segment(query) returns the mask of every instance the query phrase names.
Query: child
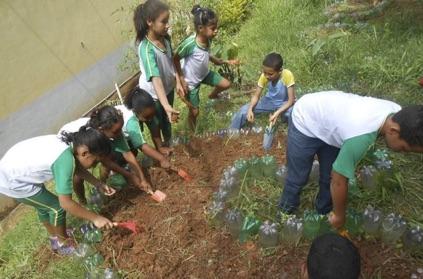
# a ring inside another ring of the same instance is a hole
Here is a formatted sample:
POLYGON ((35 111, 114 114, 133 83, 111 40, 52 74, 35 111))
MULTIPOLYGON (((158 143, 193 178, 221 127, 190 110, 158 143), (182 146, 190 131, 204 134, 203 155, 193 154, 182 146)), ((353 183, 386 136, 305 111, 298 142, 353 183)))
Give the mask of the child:
POLYGON ((359 278, 360 272, 360 256, 357 249, 351 241, 337 234, 330 233, 332 234, 326 234, 318 237, 313 241, 308 254, 306 263, 302 269, 302 277, 305 279, 336 279, 340 278, 345 279, 355 279, 359 278))
POLYGON ((222 77, 218 73, 209 70, 208 65, 210 61, 217 65, 221 65, 229 62, 215 57, 210 54, 211 40, 217 35, 218 29, 218 19, 215 13, 211 10, 207 8, 202 8, 196 4, 191 11, 194 16, 194 26, 197 33, 185 39, 178 47, 174 57, 174 61, 180 80, 180 87, 177 88, 178 93, 182 99, 188 101, 189 113, 188 123, 191 129, 195 131, 196 122, 199 112, 199 104, 200 100, 199 96, 200 84, 203 83, 214 87, 213 91, 209 94, 209 98, 217 98, 219 93, 227 89, 231 86, 230 82, 222 77), (183 58, 183 65, 182 70, 180 62, 183 58))
POLYGON ((64 243, 69 239, 66 230, 66 212, 78 217, 91 221, 97 227, 111 228, 113 224, 110 220, 86 209, 72 200, 72 181, 74 172, 79 176, 83 177, 100 190, 111 196, 115 191, 91 175, 86 169, 94 165, 99 158, 110 153, 110 144, 107 138, 96 130, 83 127, 77 133, 64 134, 61 140, 55 135, 42 136, 28 139, 18 143, 8 150, 0 161, 0 193, 13 198, 22 203, 35 207, 40 220, 46 228, 49 234, 51 246, 54 251, 63 255, 71 255, 74 250, 73 245, 64 243), (44 183, 52 179, 55 181, 55 187, 58 197, 45 188, 44 183))
MULTIPOLYGON (((156 117, 165 145, 169 145, 171 134, 171 123, 178 120, 179 112, 172 108, 174 99, 175 75, 170 38, 167 32, 169 28, 169 18, 170 14, 168 6, 160 1, 156 0, 147 0, 144 4, 140 4, 134 11, 134 22, 136 34, 136 42, 138 45, 138 51, 141 74, 139 80, 139 87, 149 93, 155 101, 156 107, 156 117)), ((179 77, 176 77, 176 82, 179 83, 179 77)))
POLYGON ((319 192, 316 199, 316 208, 319 214, 326 214, 331 211, 333 201, 333 212, 328 219, 333 227, 339 229, 344 225, 348 188, 348 180, 355 178, 355 168, 366 153, 375 143, 378 136, 384 137, 388 147, 395 151, 414 152, 423 152, 423 106, 412 106, 401 109, 401 107, 395 103, 385 100, 345 93, 340 91, 329 91, 304 95, 294 106, 289 125, 287 145, 287 164, 288 172, 285 182, 285 186, 278 206, 287 213, 292 213, 299 205, 299 198, 302 188, 307 182, 315 154, 318 158, 320 167, 319 192))
POLYGON ((264 58, 262 68, 262 73, 259 79, 255 94, 252 97, 250 103, 243 106, 233 117, 231 127, 233 129, 241 129, 245 124, 247 120, 250 122, 254 122, 255 114, 270 112, 270 116, 269 121, 271 125, 275 124, 279 116, 284 115, 287 119, 291 113, 291 109, 295 101, 295 83, 293 74, 287 69, 283 69, 283 59, 278 53, 270 53, 264 58), (260 99, 260 96, 263 90, 267 85, 267 93, 264 97, 260 99))
MULTIPOLYGON (((114 158, 110 158, 102 157, 101 161, 107 169, 102 176, 102 180, 106 179, 108 172, 108 168, 121 174, 130 181, 130 182, 144 191, 148 192, 152 189, 149 183, 148 183, 140 166, 129 146, 122 132, 122 128, 124 124, 124 120, 122 112, 111 106, 105 106, 91 113, 91 118, 82 118, 64 125, 60 130, 70 132, 77 131, 82 125, 86 125, 102 132, 107 138, 111 139, 111 143, 113 151, 114 158), (133 172, 131 173, 114 162, 119 160, 122 155, 123 159, 122 162, 127 162, 130 166, 133 172)), ((75 177, 74 182, 75 192, 81 203, 86 203, 84 187, 84 181, 79 177, 75 177)))
MULTIPOLYGON (((123 129, 131 146, 135 149, 139 149, 146 155, 158 161, 162 167, 166 169, 170 168, 170 161, 163 155, 163 151, 159 152, 147 144, 144 140, 142 132, 143 126, 143 122, 146 122, 148 126, 150 122, 154 120, 154 116, 156 112, 153 98, 145 91, 137 87, 125 97, 125 107, 131 111, 129 119, 125 120, 124 128, 123 129)), ((170 149, 161 146, 161 140, 159 134, 152 134, 153 140, 159 151, 165 149, 164 153, 169 154, 170 149), (167 153, 166 150, 169 150, 167 153)))

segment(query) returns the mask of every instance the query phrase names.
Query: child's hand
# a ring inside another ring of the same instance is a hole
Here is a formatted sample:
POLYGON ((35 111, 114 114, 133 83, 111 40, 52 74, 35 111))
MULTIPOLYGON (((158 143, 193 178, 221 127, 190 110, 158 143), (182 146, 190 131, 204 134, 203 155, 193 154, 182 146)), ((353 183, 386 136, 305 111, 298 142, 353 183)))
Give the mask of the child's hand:
POLYGON ((109 186, 105 184, 101 184, 100 187, 100 191, 101 191, 107 196, 111 196, 116 193, 116 190, 109 186))
POLYGON ((164 159, 160 161, 160 166, 164 169, 169 169, 171 166, 169 160, 168 161, 165 157, 164 159))
POLYGON ((98 215, 97 215, 93 221, 92 219, 92 221, 97 228, 101 228, 106 227, 104 228, 109 229, 113 227, 114 225, 110 220, 102 216, 98 215))
POLYGON ((170 156, 174 150, 173 148, 167 147, 159 147, 158 150, 160 153, 166 156, 170 156))
POLYGON ((144 192, 150 193, 152 192, 152 188, 150 184, 150 183, 145 180, 143 180, 142 182, 141 180, 141 184, 140 186, 141 190, 146 191, 144 192))
POLYGON ((329 215, 328 219, 329 223, 336 229, 339 229, 343 227, 345 223, 345 215, 343 216, 339 216, 337 215, 333 212, 332 211, 329 215))
POLYGON ((255 118, 254 116, 254 112, 253 111, 249 109, 248 111, 247 118, 248 122, 252 122, 250 123, 254 122, 255 118))
POLYGON ((238 59, 233 59, 231 60, 227 60, 226 63, 230 65, 240 65, 240 60, 238 59))
POLYGON ((270 114, 269 119, 269 124, 272 126, 274 126, 276 123, 279 116, 280 115, 276 112, 272 114, 270 114))
POLYGON ((168 118, 170 123, 172 123, 176 122, 179 116, 179 111, 175 110, 170 106, 165 106, 167 107, 164 107, 165 112, 166 110, 167 118, 168 118), (176 120, 176 121, 174 120, 175 118, 176 120))

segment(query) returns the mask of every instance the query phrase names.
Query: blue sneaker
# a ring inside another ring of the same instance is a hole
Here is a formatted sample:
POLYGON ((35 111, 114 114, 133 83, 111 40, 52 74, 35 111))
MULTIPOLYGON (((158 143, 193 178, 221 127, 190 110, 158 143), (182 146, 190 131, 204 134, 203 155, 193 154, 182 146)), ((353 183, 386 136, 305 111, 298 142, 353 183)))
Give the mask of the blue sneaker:
POLYGON ((70 244, 66 244, 60 243, 60 242, 57 236, 53 236, 55 237, 49 237, 50 242, 52 250, 60 255, 66 256, 71 255, 75 252, 75 250, 74 246, 70 244))

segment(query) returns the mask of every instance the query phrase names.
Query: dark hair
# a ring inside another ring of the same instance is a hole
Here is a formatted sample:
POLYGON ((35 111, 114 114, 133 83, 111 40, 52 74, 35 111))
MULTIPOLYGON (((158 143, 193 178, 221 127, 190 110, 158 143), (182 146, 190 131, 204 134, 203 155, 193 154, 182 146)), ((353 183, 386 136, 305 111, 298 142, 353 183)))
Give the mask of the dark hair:
POLYGON ((105 156, 111 153, 111 144, 108 138, 99 131, 90 127, 86 126, 82 126, 77 132, 71 133, 65 132, 67 131, 62 131, 61 136, 62 141, 69 145, 73 143, 73 148, 83 145, 87 146, 90 153, 101 156, 105 156))
POLYGON ((274 52, 267 55, 266 56, 263 61, 263 66, 269 67, 277 71, 279 71, 282 69, 283 65, 283 59, 280 54, 274 52))
POLYGON ((309 279, 335 279, 339 278, 348 279, 355 279, 359 277, 360 271, 360 257, 356 247, 354 246, 352 242, 338 234, 330 233, 317 237, 312 244, 307 259, 307 268, 309 279))
POLYGON ((107 105, 103 107, 99 109, 98 109, 91 113, 90 119, 87 124, 87 125, 95 129, 110 129, 114 124, 120 122, 118 121, 123 121, 123 117, 122 112, 118 110, 112 106, 108 105, 107 105))
POLYGON ((194 5, 191 11, 191 12, 194 16, 194 26, 197 31, 200 26, 208 26, 206 25, 217 23, 218 18, 217 17, 216 13, 212 10, 208 8, 203 8, 198 5, 194 5))
POLYGON ((127 108, 137 113, 141 112, 147 108, 155 106, 154 99, 144 90, 136 86, 125 98, 124 103, 127 108))
POLYGON ((147 0, 147 1, 139 5, 135 8, 134 13, 133 20, 136 33, 136 44, 140 43, 145 37, 147 35, 148 29, 147 21, 149 20, 153 21, 158 18, 161 13, 169 10, 169 6, 166 4, 158 0, 147 0))
POLYGON ((411 146, 423 146, 423 105, 412 105, 402 109, 393 116, 392 119, 395 122, 400 125, 400 138, 404 140, 411 146))

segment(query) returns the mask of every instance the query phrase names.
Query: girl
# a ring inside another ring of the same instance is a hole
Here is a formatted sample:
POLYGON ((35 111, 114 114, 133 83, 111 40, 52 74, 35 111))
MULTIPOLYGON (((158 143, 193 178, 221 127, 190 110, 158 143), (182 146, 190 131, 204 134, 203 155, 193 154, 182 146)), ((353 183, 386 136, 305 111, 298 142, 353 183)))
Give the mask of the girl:
POLYGON ((214 11, 207 8, 202 8, 196 4, 191 11, 194 16, 194 26, 197 33, 185 39, 178 47, 174 57, 174 61, 180 82, 180 86, 177 86, 177 90, 180 97, 184 100, 188 99, 189 115, 188 123, 192 130, 195 130, 196 122, 199 112, 199 104, 200 100, 199 95, 200 84, 203 83, 214 87, 213 91, 209 94, 209 98, 217 98, 219 93, 229 88, 231 83, 217 73, 208 69, 209 60, 218 66, 226 63, 235 64, 239 61, 225 61, 215 57, 210 54, 211 40, 217 35, 218 27, 217 29, 218 19, 214 11), (180 59, 183 59, 183 68, 181 69, 180 59))
MULTIPOLYGON (((86 125, 95 129, 104 134, 107 138, 111 139, 111 144, 113 151, 112 156, 101 158, 101 161, 107 170, 102 172, 102 180, 104 181, 106 178, 110 169, 123 175, 132 184, 147 192, 151 191, 151 186, 147 181, 141 168, 130 148, 122 132, 122 128, 124 124, 124 120, 122 112, 111 106, 105 106, 92 113, 90 118, 82 118, 67 124, 61 128, 61 131, 73 131, 78 130, 81 125, 86 125), (119 160, 129 164, 133 172, 130 172, 120 166, 114 161, 119 161, 119 160)), ((84 185, 84 180, 80 177, 76 176, 74 179, 74 189, 77 196, 81 203, 86 203, 84 185)))
POLYGON ((177 121, 179 112, 172 108, 174 96, 175 79, 179 85, 180 82, 178 77, 175 78, 175 73, 172 57, 172 49, 168 33, 170 12, 168 6, 160 1, 156 0, 147 0, 144 4, 140 4, 134 11, 134 23, 136 34, 136 42, 138 45, 138 51, 141 74, 139 81, 139 87, 149 93, 155 101, 156 109, 156 122, 163 136, 164 143, 168 146, 171 136, 171 122, 177 121))
MULTIPOLYGON (((155 104, 153 98, 145 91, 137 87, 125 97, 125 106, 132 112, 130 117, 127 121, 125 120, 124 130, 132 147, 136 149, 140 149, 144 154, 158 161, 162 167, 167 169, 170 167, 170 163, 166 157, 160 152, 145 143, 142 133, 143 126, 143 122, 146 122, 148 126, 150 124, 156 113, 155 104)), ((157 132, 156 134, 152 134, 153 140, 156 146, 160 146, 161 141, 160 136, 157 132)), ((167 154, 171 151, 170 151, 165 153, 167 154)))
POLYGON ((52 249, 56 252, 63 255, 71 255, 75 249, 70 243, 66 243, 68 236, 66 232, 66 212, 78 217, 93 222, 95 226, 100 228, 104 227, 109 228, 113 227, 113 223, 108 219, 86 209, 72 200, 72 181, 74 172, 88 181, 107 195, 112 195, 115 191, 91 175, 86 169, 94 165, 99 158, 110 153, 110 144, 108 139, 98 131, 81 126, 81 130, 75 133, 63 134, 63 138, 59 139, 56 135, 49 135, 32 138, 18 143, 8 150, 0 162, 0 193, 13 198, 20 202, 30 205, 36 208, 40 220, 47 229, 52 249), (55 187, 58 197, 45 188, 44 183, 54 178, 55 187))

